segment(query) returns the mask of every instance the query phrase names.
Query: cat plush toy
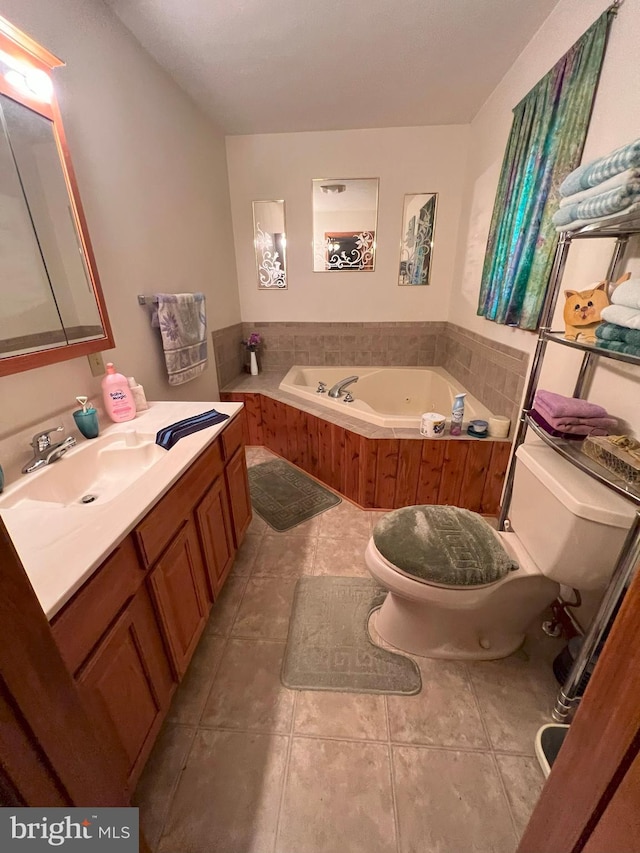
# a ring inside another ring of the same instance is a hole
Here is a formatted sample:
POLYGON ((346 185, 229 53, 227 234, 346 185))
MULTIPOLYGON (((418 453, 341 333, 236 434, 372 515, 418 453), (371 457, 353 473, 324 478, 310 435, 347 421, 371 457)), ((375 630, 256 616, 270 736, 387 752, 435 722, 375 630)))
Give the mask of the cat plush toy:
POLYGON ((607 292, 607 281, 602 281, 591 289, 578 292, 569 289, 564 292, 566 299, 564 309, 565 339, 575 341, 582 337, 589 343, 596 343, 595 330, 601 322, 601 310, 610 304, 607 292))

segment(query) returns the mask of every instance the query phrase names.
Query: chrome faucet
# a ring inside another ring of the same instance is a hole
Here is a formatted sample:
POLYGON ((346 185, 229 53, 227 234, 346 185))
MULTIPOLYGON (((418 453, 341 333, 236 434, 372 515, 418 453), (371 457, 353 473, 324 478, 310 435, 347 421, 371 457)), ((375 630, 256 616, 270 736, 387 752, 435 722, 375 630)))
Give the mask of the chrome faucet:
POLYGON ((51 443, 50 434, 54 432, 62 432, 64 428, 62 425, 42 431, 33 436, 31 444, 34 454, 33 459, 22 468, 22 473, 30 473, 45 465, 55 461, 65 454, 68 449, 76 445, 76 440, 73 436, 69 436, 65 439, 56 443, 51 443))
POLYGON ((328 392, 328 396, 334 398, 339 398, 343 395, 343 390, 348 386, 358 381, 359 377, 357 375, 348 377, 336 383, 328 392))

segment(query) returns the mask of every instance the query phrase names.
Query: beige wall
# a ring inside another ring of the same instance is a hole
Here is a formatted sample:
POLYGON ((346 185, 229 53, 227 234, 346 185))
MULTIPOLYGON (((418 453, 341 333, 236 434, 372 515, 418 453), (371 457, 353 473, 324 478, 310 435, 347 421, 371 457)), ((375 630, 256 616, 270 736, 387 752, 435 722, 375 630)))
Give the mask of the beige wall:
MULTIPOLYGON (((176 390, 168 386, 156 331, 151 329, 146 310, 137 305, 136 294, 202 290, 207 294, 209 331, 240 321, 223 136, 146 52, 100 0, 1 0, 0 13, 67 62, 54 78, 117 347, 104 355, 127 375, 133 374, 144 386, 150 399, 216 400, 217 388, 212 346, 208 370, 201 377, 176 390)), ((92 378, 85 358, 0 379, 0 439, 27 425, 42 426, 56 421, 58 412, 72 410, 76 394, 98 395, 100 381, 92 378)), ((6 464, 5 446, 0 440, 0 462, 6 464)))
POLYGON ((462 199, 468 135, 467 125, 236 136, 226 138, 242 319, 246 321, 311 321, 338 322, 445 320, 448 316, 462 199), (312 268, 312 221, 311 194, 313 178, 350 178, 380 177, 376 266, 373 272, 313 273, 312 268), (397 287, 401 222, 404 193, 439 192, 432 279, 430 287, 397 287), (286 200, 288 291, 258 292, 253 251, 252 200, 282 198, 286 200))
MULTIPOLYGON (((512 118, 511 110, 609 4, 608 0, 563 0, 529 44, 474 119, 470 131, 470 151, 458 261, 452 297, 450 319, 470 330, 531 353, 535 346, 535 334, 498 325, 475 315, 485 247, 500 169, 512 118)), ((632 61, 640 36, 640 0, 627 0, 612 25, 611 34, 584 154, 586 162, 638 137, 640 108, 640 63, 632 61)), ((590 396, 604 405, 613 413, 627 419, 631 427, 640 428, 640 394, 625 376, 639 377, 640 368, 613 367, 613 362, 600 362, 606 366, 597 369, 590 396)), ((605 275, 612 244, 609 240, 573 246, 563 285, 581 291, 605 275)), ((566 348, 551 346, 541 381, 543 386, 562 393, 571 393, 580 357, 566 348)), ((637 242, 630 253, 629 269, 639 270, 637 242)), ((562 329, 561 298, 554 328, 562 329)))

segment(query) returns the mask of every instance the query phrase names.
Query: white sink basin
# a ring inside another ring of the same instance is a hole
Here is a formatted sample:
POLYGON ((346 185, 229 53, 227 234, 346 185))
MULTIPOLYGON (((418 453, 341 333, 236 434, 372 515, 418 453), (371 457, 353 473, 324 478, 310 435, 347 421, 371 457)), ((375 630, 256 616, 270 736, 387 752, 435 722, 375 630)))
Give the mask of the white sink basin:
POLYGON ((58 460, 30 474, 26 474, 0 501, 0 509, 10 509, 26 507, 35 503, 66 507, 72 505, 93 505, 106 503, 119 495, 146 471, 167 455, 167 451, 156 445, 153 437, 131 431, 101 437, 87 442, 69 451, 58 460))

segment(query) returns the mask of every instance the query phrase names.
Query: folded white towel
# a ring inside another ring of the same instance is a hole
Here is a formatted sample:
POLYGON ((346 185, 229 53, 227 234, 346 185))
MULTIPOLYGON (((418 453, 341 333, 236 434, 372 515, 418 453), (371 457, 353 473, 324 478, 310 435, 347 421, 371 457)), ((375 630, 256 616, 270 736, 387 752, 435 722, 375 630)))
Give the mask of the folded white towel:
POLYGON ((622 305, 612 304, 601 310, 601 318, 607 322, 633 329, 640 329, 640 310, 622 305))
POLYGON ((631 278, 616 287, 611 296, 611 301, 613 304, 623 306, 637 310, 640 310, 640 278, 631 278))
POLYGON ((628 183, 635 180, 640 179, 640 169, 629 169, 595 186, 560 199, 559 206, 561 208, 575 203, 576 204, 612 190, 624 186, 628 183))

